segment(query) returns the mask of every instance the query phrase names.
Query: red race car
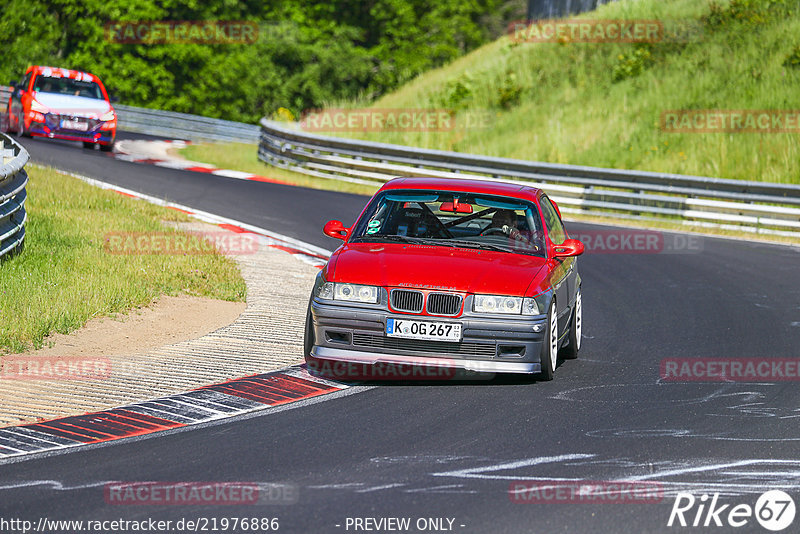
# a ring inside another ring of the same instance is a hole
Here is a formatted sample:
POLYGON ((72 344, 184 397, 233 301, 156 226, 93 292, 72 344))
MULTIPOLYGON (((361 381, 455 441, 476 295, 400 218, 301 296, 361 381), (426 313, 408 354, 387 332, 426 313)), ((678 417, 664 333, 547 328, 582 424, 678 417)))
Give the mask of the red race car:
POLYGON ((329 221, 323 231, 329 236, 344 240, 317 277, 310 300, 305 327, 305 356, 309 371, 340 378, 378 378, 381 374, 362 371, 380 366, 402 366, 406 372, 393 375, 415 379, 417 368, 447 368, 472 373, 538 373, 543 380, 551 380, 559 358, 575 359, 580 348, 582 319, 581 280, 577 270, 577 257, 584 249, 582 242, 569 238, 556 205, 538 188, 490 181, 424 178, 397 178, 385 184, 371 199, 352 228, 345 228, 340 221, 329 221))
POLYGON ((102 151, 111 151, 114 145, 117 125, 117 118, 106 90, 99 78, 89 73, 66 69, 38 66, 30 66, 19 83, 12 82, 13 91, 8 102, 6 123, 8 131, 15 131, 20 136, 34 136, 82 141, 86 149, 99 145, 102 151))

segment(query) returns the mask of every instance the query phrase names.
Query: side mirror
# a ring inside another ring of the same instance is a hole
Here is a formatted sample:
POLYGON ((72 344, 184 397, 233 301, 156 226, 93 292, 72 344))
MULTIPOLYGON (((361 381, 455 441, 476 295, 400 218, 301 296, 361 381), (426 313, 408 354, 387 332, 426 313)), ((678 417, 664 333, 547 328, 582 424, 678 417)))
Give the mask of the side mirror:
POLYGON ((575 239, 567 239, 563 244, 552 245, 552 254, 554 258, 567 257, 573 257, 581 255, 584 251, 584 247, 583 243, 575 239))
POLYGON ((336 220, 332 220, 325 224, 323 230, 324 234, 330 237, 345 240, 348 236, 350 232, 350 228, 345 228, 341 221, 336 220))
POLYGON ((115 103, 119 102, 119 97, 116 95, 109 95, 109 100, 111 103, 115 103))
POLYGON ((11 80, 8 85, 12 88, 15 89, 17 86, 18 82, 14 80, 11 80))

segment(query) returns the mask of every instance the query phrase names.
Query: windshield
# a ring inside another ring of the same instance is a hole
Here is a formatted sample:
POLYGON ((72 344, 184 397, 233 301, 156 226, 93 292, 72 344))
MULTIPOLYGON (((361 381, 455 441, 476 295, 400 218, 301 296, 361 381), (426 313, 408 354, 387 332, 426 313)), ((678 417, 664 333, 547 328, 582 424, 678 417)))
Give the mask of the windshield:
POLYGON ((415 191, 387 191, 373 200, 355 226, 350 242, 395 241, 428 245, 474 248, 504 252, 544 256, 543 236, 539 214, 535 205, 531 202, 509 197, 442 191, 415 191))
POLYGON ((37 92, 76 96, 104 100, 102 92, 97 82, 77 80, 63 77, 51 77, 40 75, 35 78, 33 90, 37 92))

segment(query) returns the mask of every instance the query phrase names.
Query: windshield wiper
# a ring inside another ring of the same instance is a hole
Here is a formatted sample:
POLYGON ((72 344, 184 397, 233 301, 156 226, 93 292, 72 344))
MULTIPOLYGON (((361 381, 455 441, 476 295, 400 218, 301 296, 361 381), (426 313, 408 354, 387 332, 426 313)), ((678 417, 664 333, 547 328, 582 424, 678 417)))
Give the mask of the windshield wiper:
POLYGON ((368 234, 370 235, 365 235, 354 238, 353 241, 357 242, 366 241, 393 241, 412 244, 421 244, 438 243, 438 241, 428 239, 398 235, 368 234))
POLYGON ((472 241, 452 240, 447 241, 451 246, 456 247, 470 248, 479 249, 483 249, 502 252, 515 252, 514 248, 497 245, 485 243, 480 243, 472 241))
POLYGON ((443 246, 456 246, 451 243, 451 240, 445 239, 426 238, 397 235, 392 235, 372 234, 370 235, 361 236, 357 238, 360 241, 369 239, 393 241, 412 244, 443 246))
POLYGON ((363 235, 356 238, 358 241, 373 240, 380 240, 395 241, 407 243, 418 243, 418 238, 414 238, 406 236, 399 235, 375 234, 371 234, 367 235, 363 235))
POLYGON ((364 240, 369 239, 394 241, 413 244, 443 246, 457 248, 459 247, 463 248, 480 249, 501 252, 516 252, 513 248, 493 244, 459 240, 423 238, 398 235, 387 235, 373 234, 359 237, 358 240, 364 240))

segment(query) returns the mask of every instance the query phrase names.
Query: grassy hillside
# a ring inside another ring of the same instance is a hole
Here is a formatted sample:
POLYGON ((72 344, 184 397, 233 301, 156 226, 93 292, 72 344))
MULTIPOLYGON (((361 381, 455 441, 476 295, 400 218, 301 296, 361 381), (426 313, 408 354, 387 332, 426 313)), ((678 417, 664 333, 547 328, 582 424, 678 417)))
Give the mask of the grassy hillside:
POLYGON ((445 108, 457 110, 457 121, 472 113, 489 112, 489 126, 434 133, 405 132, 356 134, 360 138, 424 147, 533 160, 800 184, 800 136, 796 133, 667 133, 660 130, 660 115, 665 110, 710 109, 759 110, 800 110, 800 13, 797 0, 620 0, 584 17, 600 19, 688 19, 700 31, 698 36, 683 43, 623 44, 564 42, 560 43, 514 43, 507 35, 442 68, 425 73, 395 92, 371 104, 375 108, 445 108))

